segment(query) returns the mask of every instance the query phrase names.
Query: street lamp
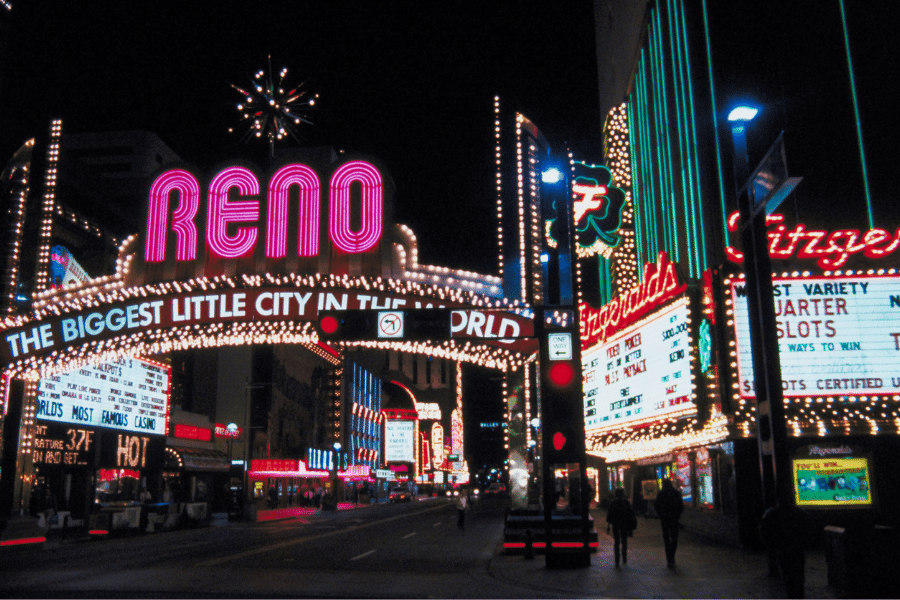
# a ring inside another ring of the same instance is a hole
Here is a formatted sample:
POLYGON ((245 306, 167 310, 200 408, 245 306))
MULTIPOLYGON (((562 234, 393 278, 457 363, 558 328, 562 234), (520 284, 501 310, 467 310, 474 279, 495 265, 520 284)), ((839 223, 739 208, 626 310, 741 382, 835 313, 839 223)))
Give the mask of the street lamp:
POLYGON ((338 497, 337 486, 338 488, 338 475, 340 451, 341 447, 342 447, 340 442, 334 442, 333 446, 334 452, 334 479, 332 492, 334 500, 334 508, 337 509, 338 497))
POLYGON ((231 464, 233 457, 233 442, 239 428, 237 424, 231 422, 225 427, 228 432, 228 436, 229 464, 231 464))
POLYGON ((783 399, 780 361, 773 296, 773 287, 765 219, 766 212, 758 203, 764 199, 754 198, 751 190, 746 136, 747 125, 758 114, 758 109, 746 106, 738 106, 729 113, 734 153, 734 172, 741 226, 746 292, 749 317, 754 384, 757 403, 757 422, 763 495, 764 502, 776 501, 783 506, 793 505, 793 494, 783 399))

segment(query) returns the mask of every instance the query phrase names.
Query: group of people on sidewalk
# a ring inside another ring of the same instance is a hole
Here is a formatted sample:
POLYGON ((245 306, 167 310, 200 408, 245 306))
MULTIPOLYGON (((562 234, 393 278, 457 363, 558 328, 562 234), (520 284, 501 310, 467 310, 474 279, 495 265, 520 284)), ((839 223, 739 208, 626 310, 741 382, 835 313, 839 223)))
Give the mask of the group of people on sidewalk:
MULTIPOLYGON (((654 508, 661 521, 663 538, 668 569, 672 569, 675 565, 675 554, 678 544, 679 522, 684 506, 681 494, 673 485, 669 479, 663 479, 662 487, 654 503, 654 508)), ((616 569, 620 567, 620 563, 627 563, 627 556, 628 538, 632 536, 637 526, 637 522, 633 508, 625 496, 625 491, 622 487, 615 490, 614 497, 608 508, 606 519, 612 531, 614 542, 614 556, 616 569)))

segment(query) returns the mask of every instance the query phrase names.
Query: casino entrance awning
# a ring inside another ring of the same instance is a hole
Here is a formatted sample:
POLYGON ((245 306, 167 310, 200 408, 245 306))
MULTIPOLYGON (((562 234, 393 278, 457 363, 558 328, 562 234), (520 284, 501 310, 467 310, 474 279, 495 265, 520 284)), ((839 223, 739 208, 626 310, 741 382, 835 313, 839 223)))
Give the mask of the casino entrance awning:
POLYGON ((226 454, 218 450, 190 448, 177 446, 166 448, 166 469, 182 469, 186 471, 219 472, 230 472, 230 460, 226 454))

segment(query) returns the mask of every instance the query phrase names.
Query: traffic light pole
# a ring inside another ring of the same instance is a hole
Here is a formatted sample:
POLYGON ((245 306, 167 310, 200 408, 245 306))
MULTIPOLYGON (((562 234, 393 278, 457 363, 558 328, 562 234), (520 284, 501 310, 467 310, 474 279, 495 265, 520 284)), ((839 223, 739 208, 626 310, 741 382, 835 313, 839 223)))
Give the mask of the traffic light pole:
POLYGON ((557 249, 545 248, 549 255, 548 279, 544 301, 535 303, 534 331, 539 342, 540 410, 542 437, 542 469, 546 567, 590 567, 590 522, 587 478, 580 331, 573 273, 575 244, 572 199, 568 178, 564 177, 542 185, 541 194, 544 210, 559 224, 557 249), (580 542, 574 553, 562 554, 559 550, 566 541, 557 546, 554 542, 554 531, 561 528, 559 523, 554 527, 553 511, 557 503, 555 465, 564 465, 569 482, 568 499, 572 512, 579 516, 580 542), (562 315, 562 324, 548 324, 547 318, 550 311, 562 315), (572 481, 570 468, 577 464, 577 473, 572 481))

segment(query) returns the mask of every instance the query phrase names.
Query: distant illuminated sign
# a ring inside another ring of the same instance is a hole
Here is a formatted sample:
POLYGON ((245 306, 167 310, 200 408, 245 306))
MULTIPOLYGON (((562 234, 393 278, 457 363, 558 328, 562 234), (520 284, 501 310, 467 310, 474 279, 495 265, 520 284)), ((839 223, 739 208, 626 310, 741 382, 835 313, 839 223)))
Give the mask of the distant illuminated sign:
MULTIPOLYGON (((773 278, 774 299, 784 397, 835 396, 857 396, 895 394, 900 387, 897 367, 900 351, 900 276, 844 276, 840 277, 773 278)), ((731 296, 734 307, 734 321, 738 356, 737 365, 741 398, 754 398, 749 318, 743 280, 735 280, 731 285, 731 296)))
POLYGON ((215 437, 220 438, 241 439, 243 432, 243 428, 239 427, 233 432, 228 429, 227 425, 219 423, 215 423, 215 437))
POLYGON ((68 372, 41 379, 38 385, 35 417, 40 420, 51 421, 161 435, 166 435, 168 430, 170 368, 166 365, 136 358, 121 358, 113 362, 84 366, 68 372))
POLYGON ((210 441, 212 437, 212 433, 211 429, 181 424, 175 424, 173 427, 173 436, 177 438, 204 441, 210 441))
POLYGON ((693 377, 691 367, 688 299, 681 298, 666 308, 611 336, 605 343, 585 351, 582 358, 585 425, 587 431, 602 429, 643 421, 652 420, 696 409, 692 399, 693 377))
POLYGON ((403 420, 388 420, 385 424, 385 461, 390 462, 394 461, 401 462, 414 462, 414 430, 415 422, 403 420))
POLYGON ((441 420, 442 416, 442 412, 440 406, 436 403, 422 403, 416 402, 415 405, 419 420, 441 420))
POLYGON ((433 423, 431 431, 432 463, 434 468, 436 469, 440 468, 444 460, 444 433, 443 426, 439 423, 433 423))
POLYGON ((840 446, 834 447, 813 445, 801 449, 792 461, 795 496, 798 506, 813 506, 822 508, 835 507, 865 507, 873 504, 869 458, 856 453, 852 448, 840 446))
POLYGON ((55 246, 51 249, 50 262, 52 281, 52 287, 57 287, 75 283, 84 283, 90 280, 90 277, 77 261, 74 260, 67 248, 60 246, 55 246))

